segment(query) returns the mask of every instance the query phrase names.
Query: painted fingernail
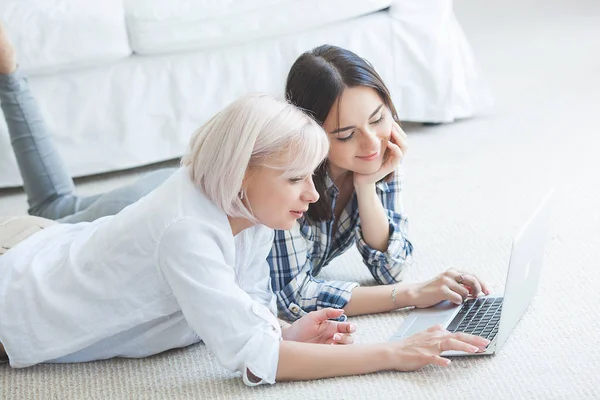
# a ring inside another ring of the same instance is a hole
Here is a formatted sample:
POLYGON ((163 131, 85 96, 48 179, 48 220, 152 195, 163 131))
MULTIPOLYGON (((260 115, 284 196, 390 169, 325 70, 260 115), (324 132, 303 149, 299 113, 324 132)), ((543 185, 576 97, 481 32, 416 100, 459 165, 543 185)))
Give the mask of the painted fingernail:
POLYGON ((336 341, 340 341, 342 339, 341 335, 336 333, 333 338, 336 341))

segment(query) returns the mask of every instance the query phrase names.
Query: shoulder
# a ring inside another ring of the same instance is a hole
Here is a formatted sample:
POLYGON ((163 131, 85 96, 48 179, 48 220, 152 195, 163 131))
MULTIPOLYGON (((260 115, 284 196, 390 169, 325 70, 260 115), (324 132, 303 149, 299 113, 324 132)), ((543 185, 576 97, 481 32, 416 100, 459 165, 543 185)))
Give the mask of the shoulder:
POLYGON ((167 220, 166 224, 170 226, 172 221, 181 221, 173 226, 172 229, 190 224, 190 220, 195 218, 207 226, 219 227, 223 229, 227 228, 229 224, 225 214, 191 179, 188 167, 182 167, 173 173, 171 177, 160 186, 153 194, 153 199, 152 204, 149 204, 146 211, 156 216, 163 214, 167 220))
MULTIPOLYGON (((228 224, 226 225, 216 218, 208 219, 200 218, 196 216, 180 217, 170 222, 165 228, 159 240, 159 246, 161 250, 169 253, 176 252, 188 253, 189 252, 197 252, 200 250, 209 252, 209 249, 218 250, 223 253, 227 253, 233 250, 233 238, 228 224)), ((226 217, 222 217, 226 222, 226 217)))
POLYGON ((275 237, 276 231, 263 225, 258 225, 252 226, 250 234, 252 235, 254 242, 265 245, 266 244, 271 245, 275 237))

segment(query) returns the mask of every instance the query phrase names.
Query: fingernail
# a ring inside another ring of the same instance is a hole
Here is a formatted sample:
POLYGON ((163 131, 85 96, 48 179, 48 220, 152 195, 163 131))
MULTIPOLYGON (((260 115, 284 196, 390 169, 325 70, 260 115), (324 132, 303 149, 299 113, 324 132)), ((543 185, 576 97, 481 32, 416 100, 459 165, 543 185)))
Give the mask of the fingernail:
POLYGON ((336 341, 340 341, 342 338, 340 334, 335 334, 333 338, 336 341))
POLYGON ((475 346, 471 346, 472 353, 473 352, 477 352, 481 349, 479 347, 475 346))
POLYGON ((350 324, 349 327, 349 331, 352 333, 356 331, 356 326, 352 324, 350 324))

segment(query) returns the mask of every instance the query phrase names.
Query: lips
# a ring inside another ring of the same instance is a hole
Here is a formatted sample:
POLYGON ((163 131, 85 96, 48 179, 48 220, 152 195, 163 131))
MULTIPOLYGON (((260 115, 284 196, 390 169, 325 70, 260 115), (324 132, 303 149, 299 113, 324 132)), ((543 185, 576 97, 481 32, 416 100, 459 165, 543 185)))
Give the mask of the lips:
POLYGON ((302 217, 305 211, 306 213, 307 209, 303 210, 291 210, 290 213, 292 213, 297 219, 302 217))
POLYGON ((370 161, 375 159, 379 155, 379 151, 377 151, 365 156, 357 156, 357 158, 358 158, 365 161, 370 161))

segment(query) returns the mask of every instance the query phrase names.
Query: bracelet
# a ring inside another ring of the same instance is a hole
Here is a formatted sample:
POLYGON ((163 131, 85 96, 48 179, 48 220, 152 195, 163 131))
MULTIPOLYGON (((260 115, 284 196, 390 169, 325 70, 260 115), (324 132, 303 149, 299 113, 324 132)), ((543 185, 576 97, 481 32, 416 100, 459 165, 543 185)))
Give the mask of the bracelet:
POLYGON ((391 296, 392 302, 395 304, 393 305, 397 305, 396 302, 396 294, 397 288, 395 285, 391 292, 391 296))

